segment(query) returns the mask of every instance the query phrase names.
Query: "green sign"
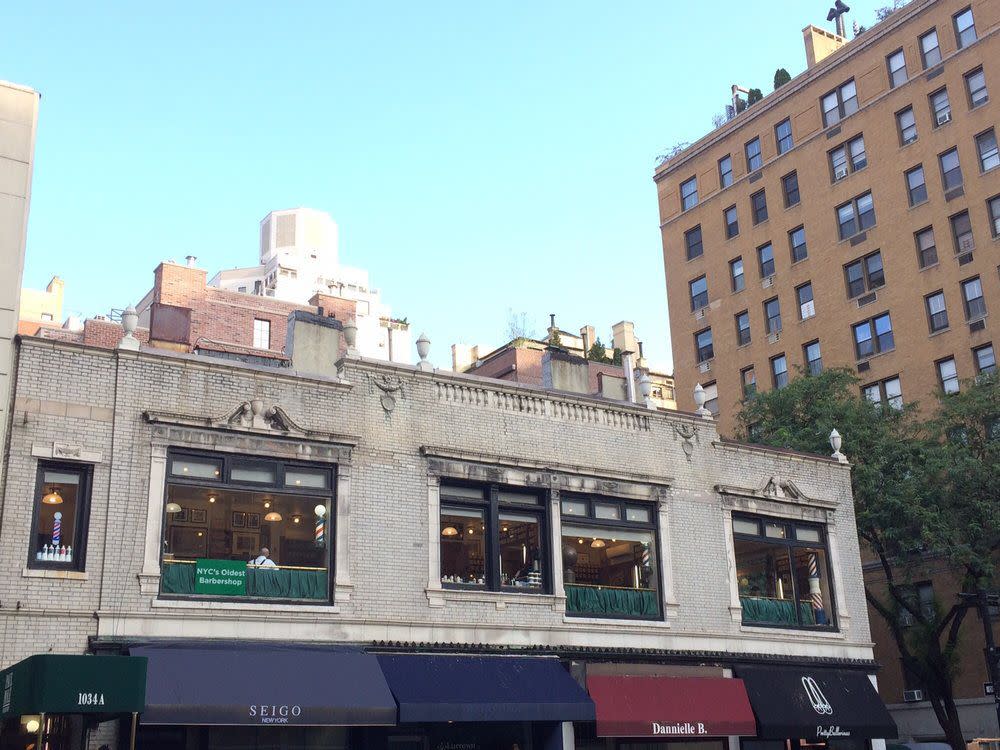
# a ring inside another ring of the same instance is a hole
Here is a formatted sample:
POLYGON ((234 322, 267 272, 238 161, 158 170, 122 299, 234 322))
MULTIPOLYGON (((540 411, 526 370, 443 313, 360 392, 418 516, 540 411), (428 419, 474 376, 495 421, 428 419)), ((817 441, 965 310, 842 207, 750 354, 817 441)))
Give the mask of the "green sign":
POLYGON ((146 657, 63 655, 45 654, 29 657, 0 673, 0 716, 4 717, 17 715, 47 713, 71 714, 80 713, 115 714, 141 712, 145 706, 146 657))
POLYGON ((247 561, 241 561, 206 559, 198 559, 196 563, 194 593, 201 594, 232 596, 246 596, 247 561))

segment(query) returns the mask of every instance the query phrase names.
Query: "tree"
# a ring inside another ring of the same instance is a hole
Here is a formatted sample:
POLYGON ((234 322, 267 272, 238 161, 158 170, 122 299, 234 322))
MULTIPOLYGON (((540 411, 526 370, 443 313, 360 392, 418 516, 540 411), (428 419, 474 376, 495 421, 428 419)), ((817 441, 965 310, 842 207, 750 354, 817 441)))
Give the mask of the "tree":
POLYGON ((756 442, 828 455, 827 436, 834 427, 845 437, 845 449, 852 463, 852 482, 858 531, 867 555, 878 563, 885 582, 867 581, 865 591, 867 602, 885 620, 906 669, 920 680, 949 744, 956 750, 966 747, 954 696, 957 646, 967 609, 957 603, 937 602, 932 611, 919 606, 913 582, 923 577, 930 563, 945 561, 961 574, 963 592, 977 592, 994 580, 994 555, 1000 547, 1000 519, 996 511, 996 488, 1000 479, 1000 391, 995 375, 964 384, 959 394, 940 397, 936 417, 919 423, 913 405, 900 409, 872 404, 858 394, 858 381, 851 370, 832 369, 817 376, 798 377, 782 389, 754 395, 744 402, 739 419, 743 435, 752 433, 756 442))
POLYGON ((755 103, 763 99, 762 91, 758 88, 752 88, 748 90, 747 101, 747 106, 753 105, 755 103))
POLYGON ((599 337, 591 346, 586 357, 592 361, 610 363, 611 359, 607 354, 606 348, 599 337))
POLYGON ((527 339, 531 339, 535 338, 535 330, 528 320, 527 312, 515 312, 512 308, 508 308, 507 315, 507 324, 506 335, 508 340, 527 339))
POLYGON ((774 90, 776 90, 791 80, 791 77, 787 70, 783 68, 778 68, 775 73, 773 82, 774 90))

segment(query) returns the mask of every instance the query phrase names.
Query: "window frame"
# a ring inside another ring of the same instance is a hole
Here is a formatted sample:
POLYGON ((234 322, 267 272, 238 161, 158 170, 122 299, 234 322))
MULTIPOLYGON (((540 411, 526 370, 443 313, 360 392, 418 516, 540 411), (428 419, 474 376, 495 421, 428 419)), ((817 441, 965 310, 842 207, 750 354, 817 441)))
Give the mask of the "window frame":
POLYGON ((1000 238, 1000 194, 996 195, 986 200, 987 213, 991 227, 991 234, 994 239, 1000 238))
POLYGON ((808 258, 808 245, 805 234, 804 225, 799 225, 788 232, 790 255, 792 264, 800 263, 808 258), (795 235, 801 233, 802 241, 799 245, 795 245, 795 235), (801 250, 801 256, 799 256, 799 250, 801 250))
POLYGON ((822 353, 819 339, 814 339, 807 342, 802 346, 803 352, 803 360, 807 374, 814 376, 821 374, 823 370, 822 357, 822 353), (810 359, 810 348, 815 346, 819 356, 815 359, 810 359), (818 363, 818 367, 814 367, 814 363, 818 363))
MULTIPOLYGON (((625 530, 634 529, 651 532, 656 561, 656 580, 657 584, 656 597, 659 613, 656 618, 619 614, 581 613, 572 613, 567 610, 565 616, 570 617, 595 618, 613 620, 662 621, 664 617, 663 586, 663 573, 664 565, 662 559, 658 508, 652 503, 625 499, 618 497, 572 492, 560 492, 560 518, 562 531, 568 525, 596 529, 616 528, 625 530), (619 519, 597 519, 594 508, 598 505, 617 505, 619 509, 619 519), (582 502, 587 504, 587 515, 565 514, 562 510, 563 501, 582 502), (649 513, 650 522, 627 521, 626 517, 628 508, 641 508, 649 513)), ((560 542, 565 533, 561 531, 560 542)))
POLYGON ((688 211, 698 205, 699 201, 697 179, 697 175, 694 175, 679 184, 679 193, 682 212, 688 211), (694 189, 685 196, 685 189, 692 184, 694 189), (687 201, 693 197, 693 203, 687 206, 687 201))
POLYGON ((912 208, 928 201, 929 197, 926 182, 926 175, 924 171, 922 163, 919 164, 904 172, 904 179, 906 186, 909 206, 912 208), (920 173, 921 182, 915 186, 911 184, 911 176, 918 172, 920 173), (922 198, 919 192, 922 188, 922 198))
POLYGON ((902 410, 904 403, 902 391, 900 375, 896 374, 877 381, 861 386, 861 394, 863 398, 868 398, 868 391, 873 388, 879 389, 879 402, 874 402, 869 397, 868 401, 879 407, 887 406, 896 410, 902 410), (886 384, 895 381, 899 384, 899 392, 898 396, 889 397, 886 384), (899 403, 893 403, 897 398, 899 403))
POLYGON ((979 165, 980 174, 985 174, 994 170, 1000 167, 1000 145, 998 142, 995 127, 991 127, 981 132, 974 136, 979 165), (985 158, 981 143, 981 139, 988 136, 992 137, 993 143, 992 151, 987 151, 985 158), (995 162, 990 166, 986 166, 985 162, 986 158, 991 158, 995 162))
POLYGON ((734 319, 736 330, 737 347, 749 345, 752 341, 752 329, 748 309, 744 309, 734 315, 734 319), (741 326, 741 323, 745 318, 746 326, 741 326))
POLYGON ((820 110, 822 123, 824 128, 830 127, 840 122, 858 111, 859 105, 856 80, 852 77, 820 97, 820 110), (835 97, 837 105, 836 110, 829 110, 825 108, 825 102, 831 95, 835 97), (844 89, 853 84, 854 91, 853 96, 844 98, 844 89), (834 111, 838 114, 836 119, 828 120, 828 114, 834 111), (854 102, 852 111, 848 112, 847 102, 854 102))
POLYGON ((874 197, 872 191, 869 190, 839 205, 835 209, 835 213, 838 225, 838 235, 841 241, 845 241, 860 234, 877 225, 877 216, 874 205, 874 197), (860 210, 859 205, 859 201, 867 196, 871 201, 871 210, 872 222, 862 227, 862 216, 865 215, 860 210), (845 223, 841 221, 841 209, 848 207, 850 205, 852 212, 851 223, 855 230, 846 235, 844 232, 845 223))
POLYGON ((952 107, 950 103, 950 96, 947 89, 947 85, 940 88, 928 94, 928 102, 933 122, 933 129, 937 129, 943 127, 951 122, 952 107), (939 108, 936 100, 940 95, 944 96, 945 106, 939 108), (948 114, 948 120, 941 122, 942 116, 948 114))
POLYGON ((957 147, 952 147, 938 154, 938 159, 942 182, 943 191, 947 193, 964 185, 964 175, 961 167, 960 156, 957 147), (945 159, 953 156, 956 164, 948 169, 945 165, 945 159), (957 172, 958 181, 953 184, 948 183, 957 172), (951 179, 948 175, 952 175, 951 179))
POLYGON ((934 362, 938 383, 942 391, 947 395, 960 392, 960 377, 958 373, 957 362, 953 354, 949 356, 939 359, 934 362), (942 366, 950 362, 954 370, 954 375, 946 379, 942 370, 942 366), (948 390, 945 383, 954 381, 954 390, 948 390))
POLYGON ((981 276, 977 275, 964 279, 959 282, 966 322, 970 323, 985 318, 988 314, 988 310, 986 306, 985 293, 982 283, 981 276), (967 286, 974 283, 978 284, 979 290, 979 296, 971 299, 967 296, 967 286), (972 303, 977 301, 980 303, 981 311, 973 311, 971 308, 972 303))
POLYGON ((737 205, 733 204, 723 210, 723 215, 726 237, 727 240, 737 237, 740 233, 738 212, 737 205), (735 220, 730 222, 729 217, 730 212, 734 213, 735 220))
POLYGON ((996 373, 997 371, 996 352, 991 341, 987 343, 972 348, 973 363, 976 370, 977 375, 981 375, 987 372, 996 373), (979 353, 989 350, 993 358, 993 362, 992 369, 988 370, 982 367, 979 353))
POLYGON ((165 551, 163 542, 167 531, 167 500, 170 484, 198 487, 219 487, 220 490, 271 492, 282 495, 297 495, 305 497, 322 497, 329 500, 326 537, 327 595, 325 599, 294 599, 245 596, 241 597, 164 593, 161 586, 156 595, 159 599, 194 601, 225 601, 266 605, 283 604, 325 606, 334 604, 337 554, 338 502, 338 465, 235 453, 206 451, 183 447, 171 447, 167 449, 166 469, 163 482, 164 503, 161 511, 158 565, 162 572, 165 551), (171 473, 172 462, 177 460, 214 461, 221 466, 216 479, 205 477, 186 477, 171 473), (267 485, 231 479, 232 468, 237 464, 244 466, 272 466, 276 472, 273 484, 267 485), (289 469, 319 470, 328 472, 328 487, 324 488, 288 486, 286 476, 289 469))
POLYGON ((950 322, 947 309, 947 303, 943 289, 939 289, 924 296, 925 307, 925 311, 927 318, 929 332, 932 334, 950 329, 950 322), (931 308, 932 301, 940 298, 941 306, 941 311, 935 312, 931 308), (935 316, 938 316, 938 320, 935 320, 935 316))
POLYGON ((872 292, 886 285, 884 267, 884 262, 881 257, 881 251, 879 249, 844 264, 845 283, 849 300, 859 297, 872 292), (849 269, 859 263, 862 271, 861 277, 863 288, 861 292, 852 295, 849 269), (874 287, 872 284, 872 277, 869 260, 877 256, 879 260, 882 282, 874 287))
POLYGON ((941 63, 943 58, 940 47, 940 40, 938 36, 936 27, 933 27, 918 37, 918 47, 922 66, 925 71, 941 63), (924 40, 932 36, 934 39, 934 46, 928 49, 925 46, 924 40), (937 59, 933 62, 928 62, 928 57, 931 53, 935 53, 937 59))
POLYGON ((932 225, 914 232, 914 238, 918 262, 918 267, 922 269, 931 267, 938 264, 939 260, 936 244, 936 236, 932 225), (921 237, 929 234, 931 238, 931 243, 929 247, 925 248, 921 247, 921 237), (925 262, 925 253, 933 253, 933 260, 929 262, 925 262))
POLYGON ((695 312, 708 306, 709 302, 707 279, 707 275, 704 274, 689 281, 689 297, 691 305, 691 311, 695 312), (704 290, 695 295, 694 286, 699 282, 704 282, 704 290), (704 299, 700 305, 702 296, 704 299))
POLYGON ((816 316, 815 307, 815 302, 814 293, 811 280, 807 281, 795 287, 795 292, 799 315, 799 320, 802 321, 808 320, 816 316), (812 313, 806 317, 804 314, 803 307, 811 303, 812 305, 812 313), (802 293, 808 289, 810 299, 802 302, 802 293))
POLYGON ((963 74, 963 79, 967 96, 967 101, 969 105, 969 109, 973 110, 986 104, 989 102, 989 92, 985 77, 985 72, 983 66, 979 66, 963 74), (972 81, 978 74, 982 79, 982 87, 973 91, 972 86, 972 81), (984 92, 986 96, 977 102, 974 95, 979 92, 984 92))
POLYGON ((684 243, 686 260, 689 261, 704 255, 704 239, 701 224, 698 224, 684 232, 684 243), (695 233, 699 234, 697 243, 692 243, 690 239, 695 233), (692 248, 697 246, 698 250, 697 254, 692 254, 692 248))
POLYGON ((257 349, 271 351, 272 330, 271 319, 254 317, 252 327, 252 342, 253 348, 257 349), (266 331, 266 346, 258 346, 258 330, 259 326, 262 331, 266 331))
POLYGON ((879 355, 890 352, 895 350, 895 341, 890 312, 888 310, 857 322, 851 325, 852 339, 857 362, 865 361, 879 355), (882 346, 881 337, 886 334, 879 334, 877 322, 883 318, 889 321, 888 334, 891 338, 891 346, 886 347, 882 346), (863 354, 860 348, 861 343, 858 339, 857 331, 865 326, 870 334, 867 340, 871 346, 871 352, 863 354))
POLYGON ((801 203, 801 195, 797 177, 797 170, 793 170, 781 178, 782 184, 782 190, 785 208, 790 208, 801 203), (789 187, 790 182, 794 182, 794 189, 789 187), (794 200, 792 200, 792 195, 794 191, 794 200))
POLYGON ((895 117, 900 144, 901 148, 918 140, 918 132, 914 110, 912 104, 896 112, 895 117), (908 114, 912 120, 912 124, 908 125, 904 125, 902 118, 908 114), (906 131, 911 128, 913 132, 912 138, 906 139, 906 131))
POLYGON ((868 166, 867 153, 863 132, 841 143, 827 152, 831 183, 836 183, 850 175, 863 170, 868 166), (835 155, 842 151, 844 174, 841 178, 837 176, 837 168, 839 159, 835 159, 835 155), (859 142, 861 146, 860 159, 856 159, 855 148, 859 142))
POLYGON ((978 41, 978 32, 976 28, 974 15, 971 5, 953 14, 952 18, 956 41, 956 47, 959 51, 978 41), (959 18, 968 12, 972 22, 965 30, 959 29, 959 18), (967 41, 963 35, 971 29, 972 35, 972 39, 967 41))
POLYGON ((769 367, 772 377, 772 384, 775 390, 779 390, 787 386, 790 381, 788 371, 788 363, 786 354, 783 352, 769 358, 769 367), (778 373, 775 368, 775 363, 781 360, 785 366, 783 372, 778 373), (783 377, 783 381, 779 380, 783 377))
POLYGON ((762 302, 762 306, 764 314, 765 326, 765 331, 768 336, 780 333, 783 329, 780 305, 780 301, 778 296, 774 296, 762 302), (777 314, 772 316, 768 308, 771 303, 776 303, 777 314), (776 328, 773 323, 776 321, 776 328))
MULTIPOLYGON (((457 591, 483 591, 540 596, 552 595, 553 591, 551 536, 549 513, 549 492, 545 490, 492 482, 488 483, 454 479, 443 477, 439 487, 438 518, 436 523, 440 526, 440 518, 448 508, 482 510, 484 523, 488 530, 484 534, 485 543, 484 558, 484 581, 483 585, 440 581, 442 589, 457 591), (543 561, 542 586, 540 591, 527 591, 522 587, 506 586, 501 583, 500 567, 497 563, 500 555, 500 514, 506 512, 537 516, 539 525, 539 551, 543 561), (538 503, 533 505, 500 501, 500 492, 510 490, 537 496, 538 503), (448 487, 465 487, 483 490, 483 500, 457 495, 447 495, 448 487)), ((438 578, 443 578, 439 551, 438 578)))
POLYGON ((901 47, 886 56, 886 62, 890 89, 893 89, 907 82, 908 78, 904 49, 901 47), (902 66, 893 69, 893 59, 898 56, 902 61, 902 66), (897 82, 897 74, 901 71, 903 75, 903 79, 897 82))
POLYGON ((93 480, 93 465, 54 460, 39 459, 36 466, 35 487, 32 499, 32 510, 29 541, 27 552, 27 569, 57 570, 86 572, 86 559, 92 498, 93 480), (45 487, 44 475, 46 471, 55 471, 76 474, 79 479, 77 494, 77 506, 72 546, 73 558, 70 562, 61 561, 37 560, 37 554, 44 546, 38 547, 38 528, 40 507, 45 487))
POLYGON ((949 216, 949 227, 951 232, 955 254, 960 255, 965 253, 972 252, 975 248, 975 235, 972 227, 971 216, 966 208, 949 216), (964 220, 968 225, 968 231, 959 233, 958 223, 964 220), (961 248, 962 240, 966 237, 972 238, 970 246, 966 248, 961 248))
POLYGON ((744 144, 744 151, 748 175, 759 170, 763 167, 763 159, 761 141, 759 136, 755 136, 744 144), (755 146, 755 153, 751 153, 751 146, 755 146))
POLYGON ((776 275, 776 271, 775 256, 772 242, 766 242, 756 248, 759 275, 762 280, 776 275), (771 257, 767 260, 764 259, 764 252, 765 248, 769 248, 771 257), (766 272, 769 263, 770 272, 766 272))
POLYGON ((734 177, 732 163, 732 154, 728 154, 718 160, 718 169, 720 184, 720 190, 728 187, 732 185, 734 181, 734 177), (723 170, 723 163, 728 161, 728 170, 723 170), (725 180, 728 174, 728 182, 725 180))
POLYGON ((766 190, 762 188, 750 196, 751 205, 752 223, 755 226, 762 224, 768 220, 768 211, 766 197, 766 190), (761 205, 757 206, 757 199, 759 196, 761 200, 761 205), (759 216, 762 210, 763 216, 759 216))
POLYGON ((743 394, 743 398, 749 397, 757 392, 757 384, 754 364, 741 368, 740 373, 741 390, 743 394), (750 380, 746 379, 748 374, 751 376, 750 380))
POLYGON ((711 326, 695 331, 693 336, 695 345, 696 362, 699 364, 714 359, 714 337, 711 326), (706 333, 709 338, 707 345, 703 345, 700 339, 706 333))
POLYGON ((746 289, 746 283, 745 268, 742 255, 729 261, 729 268, 732 293, 737 293, 746 289), (739 274, 735 273, 737 263, 739 267, 739 274), (737 287, 737 279, 739 279, 739 284, 737 287))
POLYGON ((776 124, 774 129, 777 154, 780 156, 794 148, 794 142, 791 119, 787 117, 776 124), (787 136, 782 136, 779 131, 783 126, 787 126, 787 136), (787 146, 783 148, 782 144, 787 140, 787 146))

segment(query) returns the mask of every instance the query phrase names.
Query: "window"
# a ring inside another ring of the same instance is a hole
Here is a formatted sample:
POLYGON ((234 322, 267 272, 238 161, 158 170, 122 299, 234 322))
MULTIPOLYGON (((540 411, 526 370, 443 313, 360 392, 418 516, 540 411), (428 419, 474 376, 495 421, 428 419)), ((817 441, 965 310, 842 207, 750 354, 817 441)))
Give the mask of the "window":
POLYGON ((858 136, 829 152, 829 158, 832 177, 834 182, 846 177, 849 172, 854 172, 864 168, 867 164, 866 151, 863 136, 858 136))
POLYGON ((917 140, 917 131, 914 113, 912 107, 908 107, 896 114, 897 124, 901 145, 906 145, 917 140))
POLYGON ((885 284, 884 272, 880 250, 876 252, 845 265, 845 275, 847 286, 848 297, 853 298, 874 290, 885 284))
POLYGON ((741 370, 741 380, 744 397, 748 397, 756 393, 756 385, 755 370, 752 365, 741 370))
POLYGON ((718 388, 714 381, 703 386, 704 393, 706 399, 703 407, 711 413, 713 417, 717 417, 719 413, 718 388))
POLYGON ((894 342, 891 321, 889 313, 885 313, 856 324, 852 326, 855 344, 856 355, 859 360, 894 349, 894 342))
POLYGON ((821 102, 824 128, 838 123, 842 119, 858 111, 858 102, 855 81, 850 79, 839 87, 822 97, 821 102))
POLYGON ((333 574, 332 541, 335 537, 333 467, 275 460, 269 458, 211 454, 192 454, 169 451, 164 525, 163 523, 161 595, 176 597, 236 596, 257 599, 279 599, 329 602, 333 574))
POLYGON ((522 593, 542 593, 548 589, 547 569, 543 530, 544 514, 542 499, 537 492, 495 485, 468 486, 441 484, 440 536, 441 581, 443 587, 462 589, 513 590, 522 593))
POLYGON ((933 228, 929 227, 914 234, 918 253, 918 263, 920 268, 925 268, 938 263, 938 258, 933 228))
POLYGON ((797 172, 793 171, 782 178, 782 184, 785 207, 787 208, 796 205, 800 202, 800 196, 799 187, 797 179, 797 172))
POLYGON ((270 320, 254 319, 253 326, 253 347, 257 349, 270 349, 270 320))
POLYGON ((951 357, 936 363, 940 386, 945 394, 957 393, 960 388, 955 359, 951 357))
POLYGON ((946 89, 942 89, 930 95, 929 99, 933 118, 937 126, 943 125, 951 121, 951 109, 948 94, 946 89))
POLYGON ((868 192, 836 208, 841 240, 847 239, 875 225, 876 219, 873 202, 872 194, 868 192))
POLYGON ((1000 196, 997 196, 990 199, 987 203, 991 226, 991 231, 994 238, 1000 237, 1000 196))
POLYGON ((938 156, 942 175, 943 187, 946 192, 956 187, 962 186, 963 178, 957 149, 954 148, 938 156))
POLYGON ((958 49, 962 49, 977 40, 977 35, 975 27, 973 13, 971 8, 967 8, 953 17, 957 45, 958 49))
POLYGON ((657 537, 655 524, 656 512, 652 505, 627 503, 613 498, 571 495, 564 493, 562 503, 562 551, 567 614, 592 617, 614 617, 634 619, 657 619, 661 618, 657 537))
POLYGON ((909 205, 914 206, 927 200, 928 197, 923 168, 921 164, 905 173, 909 200, 909 205))
POLYGON ((726 229, 726 236, 728 240, 739 235, 739 226, 737 209, 735 205, 728 207, 724 212, 724 218, 726 229))
POLYGON ((730 155, 728 155, 719 160, 718 164, 720 180, 720 189, 723 189, 733 184, 733 176, 732 159, 730 155))
POLYGON ((788 232, 791 254, 792 263, 800 262, 808 257, 808 253, 805 236, 804 227, 801 226, 788 232))
POLYGON ((893 88, 907 81, 907 73, 904 53, 901 48, 887 57, 887 65, 889 76, 890 87, 893 88))
POLYGON ((903 403, 900 380, 898 376, 894 376, 879 382, 864 386, 862 390, 865 397, 877 406, 881 406, 886 405, 894 409, 902 409, 903 403))
POLYGON ((783 154, 790 150, 794 145, 790 120, 786 118, 775 127, 775 132, 778 154, 783 154))
POLYGON ((733 292, 737 292, 742 291, 745 287, 745 281, 742 257, 731 260, 729 264, 733 292))
POLYGON ((928 317, 929 329, 933 333, 949 328, 949 323, 943 291, 940 290, 925 297, 925 304, 928 317))
POLYGON ((987 312, 980 278, 978 276, 973 278, 966 280, 961 283, 962 293, 966 319, 968 321, 976 320, 985 316, 987 312))
POLYGON ((993 169, 1000 165, 1000 155, 994 128, 991 129, 975 137, 980 163, 981 172, 985 172, 993 169))
POLYGON ((803 345, 804 358, 806 369, 809 375, 819 375, 823 369, 822 360, 819 341, 817 340, 803 345))
POLYGON ((751 196, 752 212, 752 218, 755 225, 767 220, 768 216, 766 200, 765 190, 761 190, 751 196))
POLYGON ((811 282, 808 282, 796 288, 796 296, 799 308, 800 319, 805 320, 815 316, 815 307, 811 282))
POLYGON ((708 305, 707 277, 703 275, 689 282, 689 288, 692 312, 705 307, 708 305))
POLYGON ((757 248, 760 278, 764 279, 775 274, 775 269, 773 247, 771 242, 757 248))
POLYGON ((996 359, 994 350, 992 344, 988 344, 972 350, 977 374, 986 374, 996 372, 996 359))
POLYGON ((984 73, 982 68, 978 68, 966 74, 964 77, 970 108, 974 108, 986 103, 989 99, 988 91, 986 86, 984 73))
POLYGON ((960 254, 972 251, 975 247, 974 237, 971 226, 971 222, 967 211, 963 211, 950 217, 954 245, 956 254, 960 254))
POLYGON ((711 328, 707 328, 695 334, 695 339, 697 359, 699 363, 712 359, 714 357, 713 340, 711 328))
POLYGON ((828 566, 828 554, 824 528, 818 525, 801 523, 767 516, 752 516, 733 513, 732 520, 737 582, 744 625, 765 625, 771 627, 833 629, 835 622, 833 594, 828 566))
POLYGON ((763 305, 766 323, 766 329, 768 334, 776 334, 782 330, 779 299, 776 297, 764 302, 763 305))
POLYGON ((685 241, 687 260, 691 260, 702 255, 703 253, 702 233, 700 225, 699 225, 685 232, 685 241))
POLYGON ((37 470, 31 533, 28 554, 28 568, 49 568, 84 571, 90 503, 90 469, 79 465, 40 461, 37 470))
POLYGON ((759 137, 753 139, 745 144, 745 153, 748 173, 755 171, 761 168, 762 164, 761 146, 759 137))
POLYGON ((919 37, 922 65, 925 70, 940 63, 942 59, 936 28, 919 37))
POLYGON ((698 201, 697 178, 692 177, 681 183, 680 189, 681 193, 682 210, 687 210, 697 205, 698 201))
POLYGON ((736 315, 735 318, 737 333, 737 341, 739 346, 748 345, 751 341, 751 333, 749 315, 748 311, 744 310, 736 315))
POLYGON ((784 353, 773 357, 770 361, 773 384, 776 389, 780 389, 784 387, 788 384, 788 378, 787 361, 784 353))

